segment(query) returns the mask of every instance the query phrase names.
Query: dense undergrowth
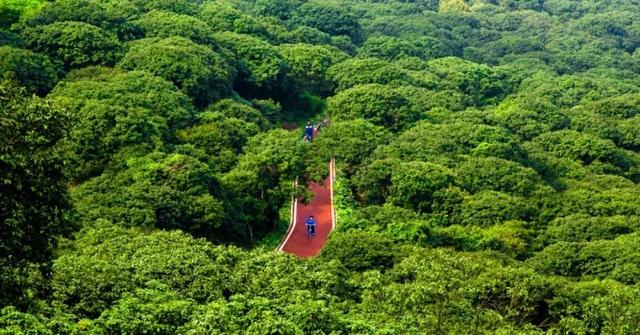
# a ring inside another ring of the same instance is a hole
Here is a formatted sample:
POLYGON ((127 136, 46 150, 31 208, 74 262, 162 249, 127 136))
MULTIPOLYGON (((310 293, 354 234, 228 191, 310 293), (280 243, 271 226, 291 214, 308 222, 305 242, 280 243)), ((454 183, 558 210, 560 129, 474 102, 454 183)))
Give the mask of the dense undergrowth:
POLYGON ((540 334, 637 334, 640 330, 640 16, 637 1, 511 0, 320 1, 316 0, 77 0, 37 1, 0 0, 0 325, 0 334, 540 334), (319 258, 304 261, 272 250, 286 229, 288 202, 295 191, 291 181, 323 178, 330 157, 338 158, 337 204, 339 224, 319 258), (327 117, 333 121, 312 144, 302 144, 300 132, 283 130, 282 124, 327 117))

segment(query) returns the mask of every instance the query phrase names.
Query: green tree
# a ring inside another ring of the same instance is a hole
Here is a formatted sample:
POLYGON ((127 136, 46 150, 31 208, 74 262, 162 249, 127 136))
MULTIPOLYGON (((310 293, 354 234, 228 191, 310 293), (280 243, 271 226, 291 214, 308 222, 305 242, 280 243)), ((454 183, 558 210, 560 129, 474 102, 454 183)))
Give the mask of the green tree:
POLYGON ((225 50, 230 53, 230 58, 235 60, 234 64, 237 74, 234 86, 240 93, 244 93, 254 97, 260 97, 269 92, 278 91, 286 73, 286 63, 279 54, 276 48, 267 43, 253 36, 240 34, 229 32, 215 33, 216 42, 225 50))
POLYGON ((594 217, 582 214, 575 214, 566 217, 558 218, 550 222, 545 234, 545 236, 549 243, 561 241, 574 242, 591 241, 603 239, 613 239, 620 235, 632 233, 637 230, 640 223, 635 221, 633 217, 619 215, 607 217, 594 217))
POLYGON ((383 231, 385 228, 394 224, 402 224, 424 219, 424 215, 415 212, 409 209, 395 206, 389 203, 387 203, 381 206, 373 205, 360 207, 356 209, 347 217, 341 218, 341 223, 339 228, 346 231, 353 230, 376 231, 383 231))
POLYGON ((244 149, 244 154, 233 169, 222 177, 222 184, 230 193, 231 198, 229 205, 233 208, 229 211, 235 213, 233 222, 229 223, 231 232, 242 236, 241 240, 253 242, 255 236, 259 236, 269 231, 277 221, 279 217, 279 210, 284 203, 290 199, 293 181, 305 170, 303 145, 297 134, 288 132, 284 130, 273 130, 257 135, 250 139, 244 149))
POLYGON ((389 86, 373 85, 363 85, 339 92, 338 94, 328 99, 327 104, 327 113, 337 120, 350 120, 360 118, 367 120, 376 125, 386 127, 394 131, 398 131, 408 127, 421 118, 420 111, 414 109, 409 98, 398 89, 389 86))
POLYGON ((41 8, 43 4, 43 0, 22 0, 18 1, 14 0, 3 0, 0 4, 0 28, 9 28, 13 24, 19 21, 21 17, 30 15, 35 12, 36 12, 41 8))
MULTIPOLYGON (((579 104, 584 104, 628 93, 637 93, 639 90, 639 85, 634 76, 629 77, 628 73, 612 69, 601 69, 599 70, 592 70, 578 74, 570 74, 559 76, 551 75, 545 71, 534 74, 522 81, 519 91, 527 92, 527 95, 534 97, 543 97, 553 104, 561 108, 573 107, 579 104)), ((587 56, 593 58, 592 54, 587 56)))
POLYGON ((200 0, 132 0, 132 3, 141 9, 146 12, 156 10, 170 11, 181 14, 193 15, 197 14, 200 4, 204 1, 200 0))
POLYGON ((304 26, 300 26, 290 31, 289 38, 292 43, 301 43, 317 45, 333 45, 339 49, 345 50, 334 44, 330 35, 319 30, 315 28, 304 26))
POLYGON ((631 118, 640 115, 640 96, 636 93, 629 93, 606 98, 591 102, 585 105, 585 111, 592 112, 607 116, 622 118, 631 118))
POLYGON ((398 66, 383 60, 368 58, 363 59, 348 59, 335 65, 328 69, 327 73, 328 77, 337 84, 337 90, 340 91, 364 84, 372 84, 391 85, 395 86, 402 85, 410 85, 416 82, 410 73, 398 66))
POLYGON ((515 220, 530 221, 536 219, 537 211, 533 203, 527 201, 523 198, 511 196, 507 194, 495 191, 483 191, 469 197, 464 200, 461 208, 462 216, 462 223, 467 225, 482 226, 488 226, 500 223, 506 221, 515 220))
POLYGON ((180 36, 190 39, 194 42, 207 45, 213 43, 213 32, 207 24, 194 17, 182 14, 178 14, 173 12, 154 10, 144 15, 133 23, 138 25, 144 33, 146 37, 154 37, 165 38, 173 36, 180 36))
POLYGON ((346 172, 350 175, 354 173, 356 168, 380 145, 384 144, 389 140, 390 134, 381 127, 376 126, 365 120, 361 119, 356 119, 351 121, 337 122, 322 130, 322 135, 315 139, 313 145, 318 149, 316 154, 321 161, 325 162, 334 157, 340 165, 346 166, 346 172))
POLYGON ((286 20, 291 18, 292 14, 296 11, 298 7, 304 3, 304 0, 257 0, 255 3, 255 9, 256 13, 262 16, 272 16, 277 17, 282 20, 286 20))
POLYGON ((618 130, 620 133, 620 137, 617 141, 617 144, 622 147, 632 150, 636 152, 640 152, 640 116, 636 116, 629 119, 623 120, 618 123, 618 130))
POLYGON ((260 129, 255 123, 248 122, 235 116, 226 116, 220 112, 206 112, 201 115, 199 124, 189 128, 178 131, 176 135, 179 141, 183 143, 191 144, 205 152, 205 159, 209 161, 209 166, 214 170, 224 172, 228 172, 238 160, 238 156, 244 146, 251 137, 259 133, 260 129))
POLYGON ((439 6, 439 11, 442 12, 455 11, 466 12, 470 10, 469 6, 466 4, 464 0, 446 0, 444 1, 440 1, 439 6))
POLYGON ((503 100, 498 106, 493 114, 493 118, 501 125, 507 128, 512 132, 521 137, 528 140, 536 136, 552 131, 560 130, 568 127, 570 123, 569 118, 560 112, 556 111, 557 107, 552 104, 545 99, 525 97, 517 97, 503 100))
MULTIPOLYGON (((537 273, 529 268, 505 267, 483 273, 476 278, 477 283, 472 292, 480 293, 476 298, 480 306, 496 311, 517 325, 529 324, 538 324, 550 316, 547 307, 547 300, 554 296, 554 282, 550 279, 537 273)), ((525 332, 513 332, 521 334, 525 332)))
POLYGON ((115 34, 121 39, 128 40, 139 38, 142 34, 138 26, 127 19, 134 17, 139 14, 137 9, 128 2, 105 1, 89 0, 62 0, 53 2, 45 2, 40 10, 28 16, 27 24, 30 26, 39 26, 51 24, 56 22, 73 21, 87 23, 102 28, 115 34))
POLYGON ((216 32, 220 32, 229 31, 237 33, 250 35, 258 37, 262 37, 267 39, 274 38, 273 34, 269 30, 269 24, 263 21, 248 15, 226 3, 212 2, 202 4, 201 9, 198 13, 198 17, 216 32))
POLYGON ((482 321, 489 319, 482 311, 476 310, 469 300, 464 298, 467 291, 475 289, 470 284, 472 279, 482 273, 487 265, 488 260, 478 262, 472 259, 445 249, 437 250, 420 249, 406 257, 400 262, 379 281, 372 276, 362 294, 362 307, 367 314, 379 315, 375 318, 378 327, 384 329, 392 329, 398 332, 444 332, 451 329, 464 333, 471 333, 483 328, 482 321))
POLYGON ((539 272, 577 278, 585 277, 598 278, 602 279, 607 278, 615 279, 623 283, 632 284, 637 283, 637 274, 640 270, 637 265, 627 260, 637 257, 636 247, 638 242, 637 233, 619 237, 614 240, 604 240, 589 242, 561 242, 548 246, 528 261, 539 272))
POLYGON ((38 335, 51 335, 53 334, 42 319, 34 315, 21 312, 11 305, 0 310, 0 334, 5 335, 25 335, 29 334, 38 335))
POLYGON ((209 106, 205 112, 199 115, 200 119, 205 120, 214 120, 220 115, 225 117, 236 118, 248 122, 254 123, 259 126, 262 130, 270 129, 272 126, 270 122, 274 119, 278 119, 279 107, 268 100, 253 100, 251 105, 245 101, 235 101, 231 99, 222 99, 209 106))
POLYGON ((23 37, 33 50, 45 53, 64 64, 66 69, 84 67, 90 65, 113 65, 121 58, 124 48, 115 35, 103 29, 87 23, 68 21, 26 28, 23 33, 23 37))
POLYGON ((306 3, 298 7, 292 19, 295 25, 303 25, 315 28, 319 30, 335 36, 344 35, 349 37, 353 43, 358 44, 362 41, 362 29, 356 16, 350 13, 347 8, 331 4, 306 3))
POLYGON ((441 79, 441 87, 447 89, 452 89, 459 90, 469 97, 471 104, 487 104, 501 99, 511 91, 512 87, 506 72, 499 70, 495 70, 485 65, 478 64, 457 58, 453 57, 447 57, 431 60, 428 64, 441 79))
POLYGON ((37 279, 38 268, 33 266, 41 263, 45 272, 59 237, 68 235, 76 227, 70 219, 71 206, 67 192, 67 180, 64 173, 65 167, 59 144, 67 134, 69 115, 53 107, 50 102, 36 97, 27 97, 27 92, 4 80, 0 85, 0 245, 0 306, 12 305, 23 306, 41 293, 31 287, 37 279), (21 277, 28 273, 33 273, 29 279, 21 277))
POLYGON ((431 160, 446 161, 452 163, 457 162, 457 155, 464 154, 472 154, 480 156, 490 156, 517 161, 523 153, 523 150, 511 134, 504 128, 480 124, 467 120, 458 120, 461 113, 453 113, 452 118, 458 118, 448 123, 435 124, 423 121, 416 124, 411 128, 406 130, 397 137, 386 147, 380 148, 379 155, 385 157, 391 157, 404 160, 421 160, 426 161, 431 160))
POLYGON ((35 53, 28 50, 20 49, 9 46, 2 46, 0 49, 0 71, 3 75, 4 79, 9 79, 17 81, 29 91, 42 96, 49 92, 57 82, 60 70, 58 65, 50 61, 46 56, 35 53))
POLYGON ((390 193, 391 179, 391 172, 395 170, 400 162, 399 160, 391 159, 379 159, 367 161, 358 168, 355 175, 353 176, 352 181, 356 189, 359 200, 366 204, 384 204, 390 193))
POLYGON ((532 141, 532 150, 541 149, 558 158, 564 158, 576 161, 588 166, 597 173, 606 173, 619 174, 623 175, 628 172, 632 173, 631 177, 635 179, 633 167, 635 159, 634 155, 618 149, 612 141, 603 139, 593 135, 582 133, 572 130, 560 130, 562 131, 550 132, 543 134, 532 141))
POLYGON ((454 175, 450 170, 443 166, 437 164, 420 162, 400 163, 391 173, 390 200, 393 204, 423 212, 430 212, 434 193, 451 185, 454 180, 454 175))
POLYGON ((635 216, 640 215, 640 204, 633 200, 640 195, 640 190, 637 188, 635 183, 623 177, 611 175, 592 175, 588 174, 581 177, 582 180, 572 179, 564 180, 565 190, 555 195, 551 200, 557 203, 555 207, 555 212, 558 217, 563 217, 574 214, 585 214, 593 216, 609 216, 620 215, 635 216))
POLYGON ((126 294, 109 309, 103 312, 97 320, 96 327, 108 333, 145 333, 157 335, 165 335, 176 334, 178 329, 188 321, 193 311, 194 300, 182 298, 167 285, 158 280, 153 280, 146 283, 144 288, 138 288, 134 292, 126 294))
POLYGON ((74 111, 73 126, 63 146, 67 157, 73 165, 73 175, 76 180, 83 180, 101 173, 115 155, 122 150, 143 151, 141 152, 151 151, 155 148, 162 147, 164 139, 169 139, 167 120, 162 116, 149 109, 138 107, 127 108, 123 106, 111 105, 99 100, 69 100, 61 98, 57 100, 59 106, 64 106, 69 110, 74 111))
POLYGON ((536 185, 542 181, 532 168, 526 168, 519 164, 511 161, 493 157, 479 158, 470 158, 461 164, 457 169, 458 180, 463 188, 469 192, 474 193, 483 190, 493 190, 500 191, 520 196, 526 196, 534 192, 536 185))
POLYGON ((76 206, 86 225, 103 218, 116 224, 128 227, 155 227, 165 229, 181 229, 192 233, 197 236, 207 237, 211 239, 221 239, 216 230, 222 223, 225 214, 221 201, 214 196, 214 192, 221 193, 215 179, 207 165, 190 156, 176 153, 172 154, 154 152, 142 157, 130 157, 124 162, 120 163, 119 169, 108 170, 103 174, 84 183, 73 191, 76 206))
POLYGON ((26 47, 26 43, 25 43, 20 35, 13 31, 12 31, 5 29, 0 28, 0 45, 7 46, 11 46, 19 48, 23 48, 26 47))
POLYGON ((405 39, 389 36, 370 36, 358 51, 358 56, 378 58, 388 60, 395 60, 410 57, 418 57, 426 60, 443 57, 447 55, 446 46, 436 39, 427 37, 409 41, 405 39))
POLYGON ((180 89, 192 98, 195 105, 202 107, 216 99, 228 94, 233 74, 225 59, 208 47, 199 45, 183 37, 170 37, 165 39, 148 39, 132 42, 130 49, 118 65, 121 69, 130 70, 141 70, 146 71, 172 82, 180 89))
POLYGON ((637 298, 640 293, 637 288, 627 286, 611 280, 592 280, 564 286, 562 290, 558 290, 558 295, 551 302, 550 307, 552 315, 560 321, 553 327, 553 331, 568 332, 580 332, 588 334, 602 333, 611 334, 621 334, 637 332, 640 328, 637 318, 632 317, 638 314, 637 298))
POLYGON ((276 48, 288 66, 288 74, 293 81, 294 90, 301 92, 306 91, 319 95, 327 95, 331 92, 333 85, 326 75, 328 68, 334 64, 338 63, 349 56, 340 51, 323 46, 318 46, 307 44, 282 44, 276 48))
POLYGON ((74 250, 59 257, 54 264, 52 282, 54 299, 65 310, 82 317, 97 317, 103 315, 98 321, 113 329, 139 329, 154 318, 157 325, 169 330, 176 326, 173 322, 178 322, 188 314, 191 302, 203 303, 223 297, 224 292, 232 288, 229 284, 230 273, 239 256, 239 250, 227 247, 216 247, 201 239, 196 239, 179 231, 146 233, 133 229, 122 229, 107 223, 101 227, 83 230, 75 244, 74 250), (144 313, 149 316, 143 320, 135 313, 144 313), (161 318, 165 311, 168 318, 161 318))
POLYGON ((390 268, 393 264, 394 256, 393 241, 380 234, 369 232, 352 231, 343 233, 332 237, 322 251, 321 257, 328 260, 337 259, 348 269, 361 272, 365 270, 390 268))
POLYGON ((51 94, 55 97, 59 97, 70 102, 67 106, 74 114, 78 114, 77 109, 87 101, 97 100, 104 105, 126 108, 138 108, 150 110, 152 114, 164 117, 172 130, 185 126, 193 120, 194 112, 188 97, 168 81, 145 72, 138 71, 126 72, 104 68, 89 68, 76 71, 67 76, 66 80, 59 84, 51 94))

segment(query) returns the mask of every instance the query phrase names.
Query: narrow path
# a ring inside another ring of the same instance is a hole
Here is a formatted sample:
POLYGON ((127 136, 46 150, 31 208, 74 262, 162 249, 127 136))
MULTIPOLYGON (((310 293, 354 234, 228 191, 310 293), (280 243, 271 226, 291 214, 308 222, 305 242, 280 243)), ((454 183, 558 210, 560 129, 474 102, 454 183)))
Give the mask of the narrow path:
POLYGON ((325 244, 329 234, 335 228, 335 215, 332 202, 333 198, 332 193, 334 178, 334 164, 330 161, 329 166, 330 176, 324 181, 324 185, 317 183, 312 183, 309 187, 314 196, 308 204, 304 204, 294 199, 292 206, 292 220, 288 232, 278 250, 293 254, 299 257, 312 257, 317 255, 321 251, 325 244), (311 214, 316 218, 316 235, 310 239, 307 235, 306 226, 306 221, 311 214))

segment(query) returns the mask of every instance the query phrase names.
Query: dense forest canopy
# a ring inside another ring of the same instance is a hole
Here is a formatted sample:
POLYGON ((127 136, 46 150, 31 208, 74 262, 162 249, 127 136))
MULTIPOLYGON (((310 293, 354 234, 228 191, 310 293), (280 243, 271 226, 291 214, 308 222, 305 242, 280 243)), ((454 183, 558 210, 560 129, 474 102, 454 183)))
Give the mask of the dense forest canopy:
POLYGON ((633 0, 21 0, 0 0, 0 334, 544 334, 640 334, 640 2, 633 0), (334 156, 338 163, 338 177, 334 192, 339 224, 319 257, 305 260, 273 251, 286 228, 290 196, 309 196, 300 185, 326 177, 326 162, 334 156), (300 132, 283 126, 326 118, 332 122, 313 143, 302 143, 300 132))

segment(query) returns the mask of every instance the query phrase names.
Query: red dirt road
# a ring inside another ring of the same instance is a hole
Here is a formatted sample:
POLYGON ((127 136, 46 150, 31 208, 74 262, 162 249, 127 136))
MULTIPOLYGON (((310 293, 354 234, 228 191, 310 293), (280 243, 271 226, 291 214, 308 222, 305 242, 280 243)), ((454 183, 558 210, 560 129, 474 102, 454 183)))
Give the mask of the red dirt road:
POLYGON ((324 182, 324 186, 317 183, 310 184, 310 189, 314 195, 310 202, 306 204, 296 201, 292 205, 295 222, 292 222, 288 232, 278 250, 293 254, 301 258, 316 256, 322 249, 327 239, 329 234, 335 225, 335 217, 332 204, 332 198, 333 164, 329 163, 330 175, 324 182), (306 221, 310 215, 314 215, 316 222, 316 229, 315 236, 311 238, 307 237, 306 221))

